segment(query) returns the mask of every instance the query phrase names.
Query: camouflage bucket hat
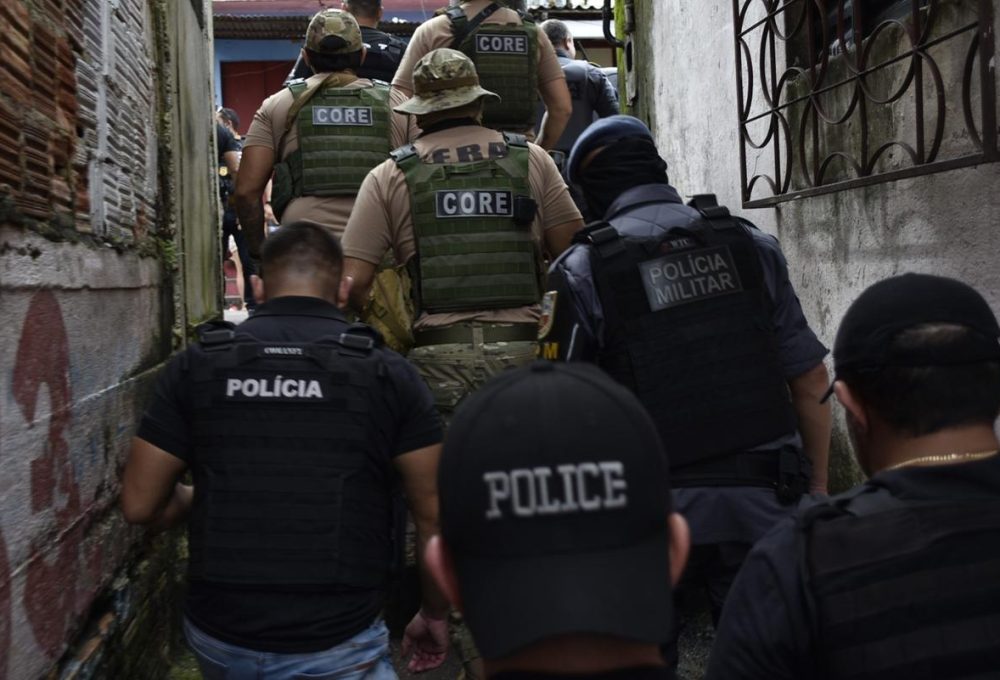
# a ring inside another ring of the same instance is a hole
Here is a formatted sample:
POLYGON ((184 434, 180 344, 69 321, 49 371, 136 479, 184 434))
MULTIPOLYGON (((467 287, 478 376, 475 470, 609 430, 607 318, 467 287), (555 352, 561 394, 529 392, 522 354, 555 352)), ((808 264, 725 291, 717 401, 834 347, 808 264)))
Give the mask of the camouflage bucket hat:
POLYGON ((464 53, 448 48, 441 48, 432 51, 419 60, 413 71, 414 96, 393 109, 397 112, 420 115, 456 108, 470 104, 482 97, 490 97, 499 102, 500 96, 481 87, 474 64, 464 53))
POLYGON ((314 52, 329 55, 347 54, 359 51, 362 47, 362 38, 359 26, 355 18, 347 12, 335 9, 324 9, 314 16, 308 25, 305 48, 314 52))

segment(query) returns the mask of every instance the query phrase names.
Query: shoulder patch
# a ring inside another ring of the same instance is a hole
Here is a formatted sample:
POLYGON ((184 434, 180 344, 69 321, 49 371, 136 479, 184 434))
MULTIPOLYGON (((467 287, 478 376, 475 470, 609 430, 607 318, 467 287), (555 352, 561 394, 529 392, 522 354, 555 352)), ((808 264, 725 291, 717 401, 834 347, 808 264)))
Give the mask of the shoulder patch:
POLYGON ((541 309, 539 321, 538 336, 539 341, 545 339, 551 331, 554 324, 558 294, 558 290, 549 290, 544 295, 541 302, 541 309))

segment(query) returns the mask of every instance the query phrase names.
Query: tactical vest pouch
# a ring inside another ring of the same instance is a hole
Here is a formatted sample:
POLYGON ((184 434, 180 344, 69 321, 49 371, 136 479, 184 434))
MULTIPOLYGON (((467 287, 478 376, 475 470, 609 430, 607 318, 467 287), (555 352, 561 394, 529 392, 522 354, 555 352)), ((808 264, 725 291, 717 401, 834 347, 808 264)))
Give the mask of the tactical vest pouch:
POLYGON ((686 228, 671 229, 665 237, 647 240, 620 238, 614 230, 595 230, 590 234, 593 271, 606 320, 607 340, 599 362, 604 369, 621 382, 632 388, 656 420, 663 440, 672 444, 671 471, 679 475, 685 465, 754 448, 796 431, 796 418, 781 366, 771 318, 772 307, 750 231, 726 218, 725 225, 704 219, 686 228))
POLYGON ((479 23, 468 32, 464 26, 476 23, 479 17, 470 20, 460 11, 447 13, 451 20, 455 37, 452 47, 464 53, 475 63, 481 86, 501 96, 501 102, 487 101, 484 108, 483 125, 502 130, 524 131, 534 127, 538 102, 538 66, 539 60, 538 27, 530 18, 522 14, 520 24, 479 23))
POLYGON ((405 266, 396 264, 394 256, 390 253, 386 255, 376 272, 367 303, 360 316, 363 322, 370 325, 380 332, 387 346, 405 356, 413 345, 414 339, 412 328, 415 316, 412 294, 412 285, 409 273, 405 266))
POLYGON ((300 170, 301 164, 298 150, 290 154, 288 161, 299 161, 293 163, 284 161, 274 164, 271 198, 271 206, 276 218, 280 222, 285 210, 293 198, 302 195, 301 175, 293 178, 293 169, 300 170))
POLYGON ((370 170, 388 158, 390 143, 391 112, 388 104, 389 88, 383 84, 360 88, 324 87, 300 95, 294 103, 295 123, 298 133, 299 148, 285 158, 290 173, 293 198, 304 195, 319 196, 354 196, 370 170))
POLYGON ((1000 667, 1000 580, 1000 501, 912 502, 893 498, 886 489, 868 490, 841 507, 824 505, 809 510, 800 524, 804 534, 807 587, 819 626, 812 632, 819 656, 817 663, 831 680, 890 678, 914 680, 991 677, 1000 667), (864 512, 855 509, 862 504, 869 506, 864 512))
POLYGON ((370 396, 385 373, 377 334, 369 329, 349 327, 341 336, 309 344, 257 340, 241 333, 229 341, 222 337, 193 355, 189 367, 194 405, 192 471, 196 488, 190 524, 191 579, 238 585, 277 585, 319 590, 336 587, 381 588, 386 580, 391 562, 392 472, 387 453, 378 448, 370 396))
POLYGON ((418 310, 434 313, 512 308, 539 303, 541 296, 542 266, 540 248, 529 227, 536 213, 528 181, 528 145, 512 136, 508 138, 508 154, 502 158, 458 164, 425 164, 413 153, 394 152, 393 157, 404 173, 410 191, 417 256, 410 261, 418 310))

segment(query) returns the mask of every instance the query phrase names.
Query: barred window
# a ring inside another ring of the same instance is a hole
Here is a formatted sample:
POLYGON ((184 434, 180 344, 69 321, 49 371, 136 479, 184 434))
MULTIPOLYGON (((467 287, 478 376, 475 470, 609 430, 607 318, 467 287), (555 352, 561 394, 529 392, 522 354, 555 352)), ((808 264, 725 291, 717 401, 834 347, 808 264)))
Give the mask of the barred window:
POLYGON ((992 0, 733 0, 743 206, 762 207, 792 199, 998 160, 995 84, 990 67, 994 54, 992 0))

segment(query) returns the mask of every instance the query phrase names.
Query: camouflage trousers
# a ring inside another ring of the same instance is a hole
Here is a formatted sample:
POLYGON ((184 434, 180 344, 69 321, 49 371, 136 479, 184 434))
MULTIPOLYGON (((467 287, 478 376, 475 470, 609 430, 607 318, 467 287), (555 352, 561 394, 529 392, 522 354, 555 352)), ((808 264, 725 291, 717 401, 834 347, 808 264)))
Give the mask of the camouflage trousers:
MULTIPOLYGON (((508 368, 524 365, 535 359, 537 343, 533 341, 516 341, 474 344, 445 344, 414 347, 407 357, 415 366, 431 390, 446 429, 458 405, 465 397, 484 385, 489 379, 508 368)), ((480 656, 472 637, 461 615, 453 611, 449 620, 449 634, 452 646, 461 660, 466 680, 480 680, 483 676, 480 656)))
POLYGON ((414 347, 407 357, 418 370, 433 394, 437 408, 446 427, 462 399, 484 385, 491 378, 508 368, 521 366, 531 362, 536 356, 537 343, 533 341, 514 341, 477 344, 445 344, 414 347))

